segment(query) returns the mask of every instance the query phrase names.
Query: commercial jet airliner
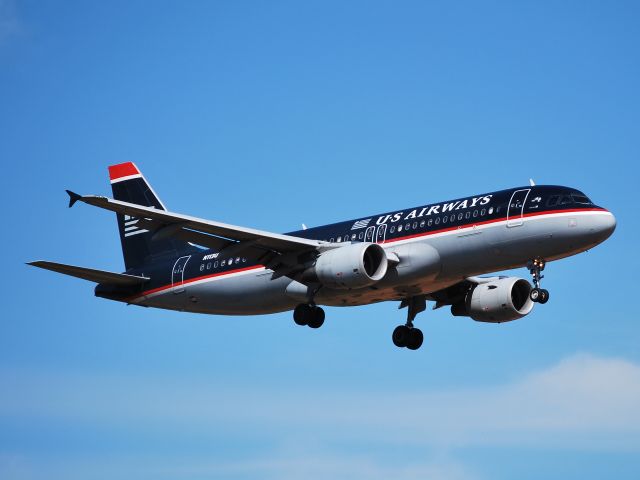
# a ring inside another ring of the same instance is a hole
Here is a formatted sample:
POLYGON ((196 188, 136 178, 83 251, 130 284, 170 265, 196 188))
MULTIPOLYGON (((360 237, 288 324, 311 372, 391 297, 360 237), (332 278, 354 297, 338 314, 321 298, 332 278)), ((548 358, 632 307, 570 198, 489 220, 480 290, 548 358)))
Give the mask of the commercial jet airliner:
POLYGON ((70 208, 78 201, 116 213, 126 272, 118 273, 45 261, 36 261, 29 264, 96 283, 95 296, 135 305, 198 313, 232 315, 257 315, 293 310, 294 323, 318 329, 326 319, 322 306, 354 306, 394 300, 407 310, 407 321, 393 330, 392 339, 396 346, 416 350, 423 344, 423 333, 413 325, 416 315, 426 309, 427 300, 434 302, 434 308, 449 306, 454 316, 466 316, 481 322, 508 322, 529 315, 535 303, 545 304, 550 292, 540 287, 545 263, 581 253, 605 241, 617 226, 613 214, 592 202, 583 192, 563 186, 526 186, 445 201, 282 234, 278 234, 169 212, 136 166, 129 162, 108 167, 114 197, 82 196, 68 190, 70 208), (524 278, 482 275, 518 267, 527 267, 534 285, 524 278))

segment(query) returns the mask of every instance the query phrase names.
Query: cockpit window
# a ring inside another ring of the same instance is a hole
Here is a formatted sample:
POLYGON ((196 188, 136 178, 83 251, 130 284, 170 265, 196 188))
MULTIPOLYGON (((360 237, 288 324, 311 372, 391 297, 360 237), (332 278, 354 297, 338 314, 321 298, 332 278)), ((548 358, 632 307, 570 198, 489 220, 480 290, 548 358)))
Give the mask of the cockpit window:
POLYGON ((560 205, 565 205, 573 203, 573 200, 571 196, 569 195, 562 195, 560 201, 560 205))
POLYGON ((547 206, 553 206, 557 205, 560 197, 559 195, 554 195, 550 197, 549 198, 547 202, 547 206))
POLYGON ((581 204, 591 205, 592 204, 591 200, 587 197, 583 195, 579 194, 572 194, 573 201, 576 203, 581 204))

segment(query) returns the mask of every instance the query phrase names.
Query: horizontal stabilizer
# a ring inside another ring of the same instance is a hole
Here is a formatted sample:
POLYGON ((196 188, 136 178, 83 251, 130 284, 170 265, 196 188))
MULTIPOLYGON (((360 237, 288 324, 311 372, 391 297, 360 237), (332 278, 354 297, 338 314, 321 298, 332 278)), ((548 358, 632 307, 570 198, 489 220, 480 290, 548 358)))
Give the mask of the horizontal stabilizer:
POLYGON ((132 286, 142 284, 150 279, 147 277, 137 276, 111 272, 82 267, 46 261, 33 261, 26 264, 71 276, 98 283, 122 286, 132 286))

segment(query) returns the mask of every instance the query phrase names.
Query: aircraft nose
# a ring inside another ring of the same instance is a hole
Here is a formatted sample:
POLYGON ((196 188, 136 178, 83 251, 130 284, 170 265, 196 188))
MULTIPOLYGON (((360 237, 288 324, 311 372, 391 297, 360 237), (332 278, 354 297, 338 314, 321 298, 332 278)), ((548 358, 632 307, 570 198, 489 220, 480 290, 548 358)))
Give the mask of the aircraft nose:
POLYGON ((590 227, 590 233, 596 238, 598 242, 602 242, 611 236, 617 225, 615 217, 611 212, 606 211, 593 216, 590 227))

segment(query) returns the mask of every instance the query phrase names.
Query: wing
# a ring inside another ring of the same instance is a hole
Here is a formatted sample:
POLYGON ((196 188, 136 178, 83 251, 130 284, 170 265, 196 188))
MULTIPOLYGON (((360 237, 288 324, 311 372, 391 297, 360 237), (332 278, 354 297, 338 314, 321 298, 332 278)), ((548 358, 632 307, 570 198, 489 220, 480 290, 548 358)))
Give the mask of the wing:
POLYGON ((101 196, 83 196, 67 191, 70 197, 70 206, 79 201, 84 203, 139 219, 138 226, 153 232, 153 238, 157 239, 172 236, 200 245, 220 250, 226 253, 233 254, 248 249, 256 249, 277 254, 282 257, 288 254, 298 254, 307 251, 319 251, 336 248, 335 244, 327 242, 274 233, 212 221, 142 206, 101 196))
POLYGON ((46 261, 27 262, 30 265, 79 278, 93 282, 119 286, 132 286, 139 285, 149 280, 147 277, 130 275, 117 273, 58 263, 46 261))

